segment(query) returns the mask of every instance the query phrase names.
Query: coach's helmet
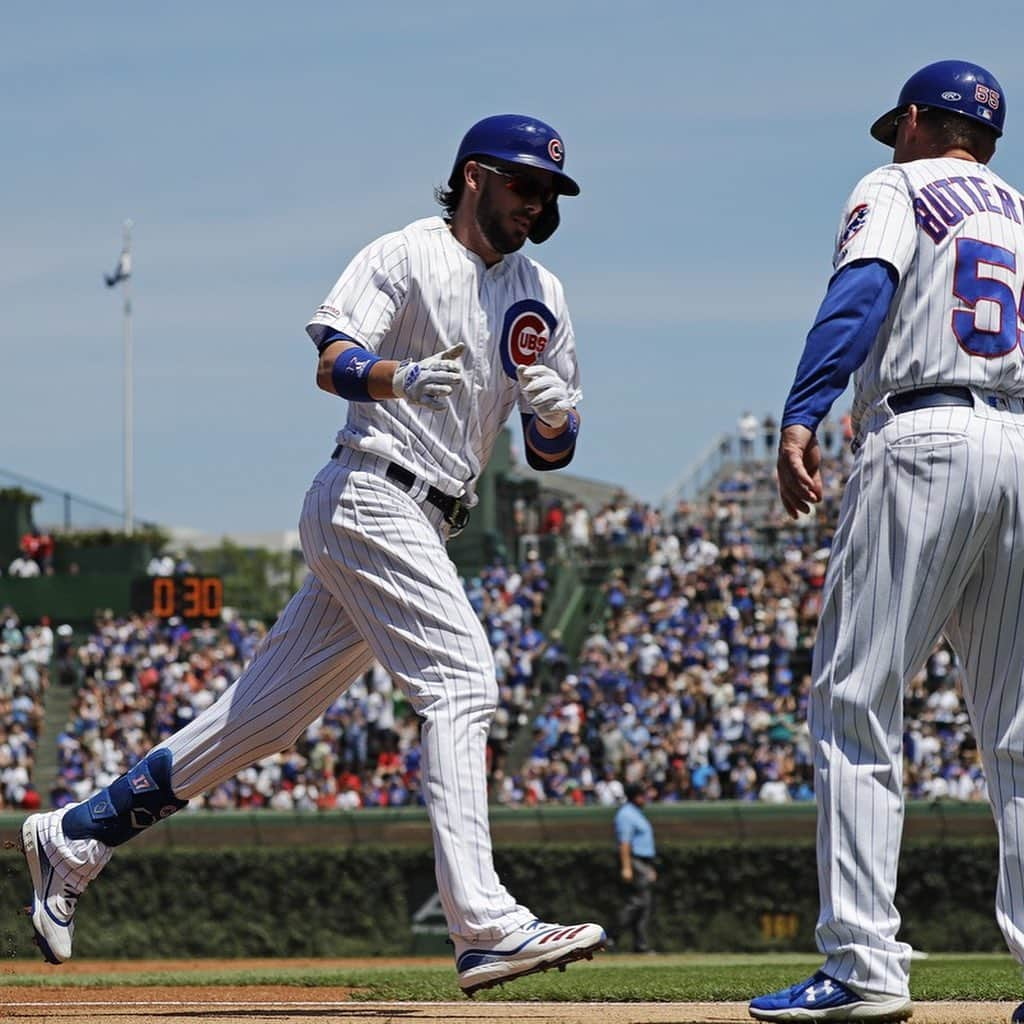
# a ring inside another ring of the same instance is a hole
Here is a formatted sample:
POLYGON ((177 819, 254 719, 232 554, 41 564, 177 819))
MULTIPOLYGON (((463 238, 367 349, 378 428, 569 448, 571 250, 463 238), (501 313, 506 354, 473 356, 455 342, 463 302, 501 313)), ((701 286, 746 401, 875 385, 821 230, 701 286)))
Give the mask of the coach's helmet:
POLYGON ((889 146, 894 146, 897 134, 897 118, 912 104, 922 107, 944 109, 982 123, 991 128, 997 137, 1001 136, 1005 117, 1005 95, 995 76, 979 65, 959 60, 946 60, 931 64, 919 70, 907 80, 900 92, 897 106, 876 120, 870 130, 872 137, 889 146))
MULTIPOLYGON (((463 138, 458 150, 449 179, 449 188, 457 188, 465 161, 479 157, 489 157, 510 164, 519 164, 553 173, 556 190, 562 195, 575 196, 580 195, 580 187, 576 181, 564 173, 565 148, 561 137, 554 128, 539 119, 527 115, 503 114, 485 118, 472 126, 463 138)), ((537 245, 550 237, 558 226, 560 218, 556 196, 544 209, 534 224, 529 237, 537 245)))

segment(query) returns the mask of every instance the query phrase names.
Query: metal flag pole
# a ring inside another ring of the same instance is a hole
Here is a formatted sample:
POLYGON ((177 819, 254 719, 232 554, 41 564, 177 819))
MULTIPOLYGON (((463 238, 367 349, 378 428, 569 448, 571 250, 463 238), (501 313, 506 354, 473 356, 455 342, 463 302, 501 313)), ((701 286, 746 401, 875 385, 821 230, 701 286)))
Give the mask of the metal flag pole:
POLYGON ((124 358, 123 380, 124 398, 123 422, 124 490, 124 533, 130 537, 134 531, 133 435, 133 351, 131 285, 131 235, 133 223, 130 219, 124 222, 121 266, 123 273, 123 336, 124 358))

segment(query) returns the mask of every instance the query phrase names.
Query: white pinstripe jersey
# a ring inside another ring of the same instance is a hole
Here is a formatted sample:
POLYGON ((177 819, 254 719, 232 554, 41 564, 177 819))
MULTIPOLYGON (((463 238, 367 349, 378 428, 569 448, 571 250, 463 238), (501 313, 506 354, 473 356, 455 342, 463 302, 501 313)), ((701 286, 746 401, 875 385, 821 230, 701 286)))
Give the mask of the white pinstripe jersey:
POLYGON ((859 181, 847 202, 838 231, 834 263, 836 271, 854 260, 876 258, 890 263, 901 275, 896 295, 868 358, 856 374, 853 419, 855 426, 866 409, 890 392, 932 385, 966 385, 1011 395, 1024 395, 1024 356, 1021 349, 1021 298, 1024 287, 1024 201, 1019 193, 984 165, 949 157, 882 166, 859 181))
POLYGON ((475 503, 473 483, 487 462, 498 433, 518 402, 521 412, 529 412, 516 380, 516 366, 540 361, 556 370, 572 391, 580 388, 574 336, 560 281, 540 264, 520 253, 509 254, 492 267, 457 241, 441 217, 430 217, 375 240, 353 259, 305 329, 317 341, 326 328, 338 330, 385 359, 422 359, 463 341, 463 381, 438 413, 403 401, 349 402, 347 422, 337 436, 338 443, 386 457, 449 494, 462 495, 469 504, 475 503))

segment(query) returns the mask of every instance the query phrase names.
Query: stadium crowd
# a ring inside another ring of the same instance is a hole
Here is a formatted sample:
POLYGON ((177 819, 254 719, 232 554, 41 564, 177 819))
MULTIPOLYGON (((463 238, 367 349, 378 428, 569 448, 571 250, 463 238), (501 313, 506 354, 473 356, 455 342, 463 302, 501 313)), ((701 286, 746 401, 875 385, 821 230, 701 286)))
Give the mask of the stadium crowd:
POLYGON ((41 805, 41 799, 33 784, 37 743, 43 719, 43 700, 49 684, 50 664, 54 653, 55 635, 48 619, 44 618, 37 626, 24 626, 13 608, 0 608, 0 809, 35 809, 41 805))
MULTIPOLYGON (((102 617, 73 659, 76 691, 71 717, 59 737, 59 783, 52 796, 55 807, 81 799, 127 770, 150 749, 221 696, 254 653, 266 630, 261 624, 233 620, 220 627, 190 627, 181 621, 163 624, 150 617, 118 618, 102 617)), ((375 666, 311 724, 290 751, 259 761, 196 802, 216 809, 265 807, 292 810, 393 806, 420 803, 420 755, 418 719, 387 673, 375 666)), ((532 550, 516 572, 497 564, 466 583, 468 595, 487 631, 494 653, 501 700, 487 748, 493 769, 501 772, 511 738, 527 718, 534 691, 532 680, 538 658, 552 656, 558 646, 546 643, 538 628, 548 582, 544 565, 532 550)))
MULTIPOLYGON (((536 519, 545 552, 608 566, 599 621, 595 621, 576 661, 541 627, 549 585, 548 571, 537 550, 529 547, 520 566, 493 565, 464 583, 493 648, 500 699, 487 747, 494 798, 507 805, 620 803, 629 782, 646 781, 651 799, 665 801, 733 799, 778 802, 813 799, 811 748, 806 722, 811 656, 831 538, 848 463, 837 438, 827 445, 823 471, 825 498, 813 515, 792 523, 775 500, 771 462, 751 456, 756 421, 748 415, 748 442, 721 454, 731 468, 702 503, 680 502, 671 516, 619 495, 595 510, 555 501, 536 519), (523 757, 510 762, 510 746, 525 728, 523 757)), ((57 637, 56 678, 75 692, 70 719, 58 736, 58 784, 49 797, 58 807, 106 785, 225 692, 264 637, 265 626, 233 617, 215 627, 109 615, 99 618, 84 643, 71 647, 62 626, 57 637)), ((193 803, 211 808, 343 809, 421 804, 419 721, 390 677, 376 665, 306 729, 291 749, 249 768, 193 803)), ((949 649, 939 646, 909 687, 906 708, 904 787, 910 798, 984 799, 984 780, 957 683, 958 666, 949 649)), ((26 629, 7 608, 0 647, 0 806, 31 807, 39 800, 30 780, 55 636, 48 623, 26 629)), ((765 447, 774 443, 775 423, 763 422, 765 447)))
MULTIPOLYGON (((742 465, 724 478, 702 506, 681 503, 668 524, 652 509, 613 501, 593 518, 610 522, 607 538, 610 548, 637 552, 633 570, 616 568, 605 586, 605 618, 584 643, 577 671, 566 675, 533 720, 533 748, 521 774, 503 778, 498 800, 509 804, 555 802, 615 804, 624 800, 624 784, 644 780, 653 799, 664 801, 731 799, 777 802, 812 799, 812 752, 806 721, 811 656, 831 538, 845 474, 844 457, 833 454, 824 463, 825 498, 814 517, 792 524, 773 503, 774 475, 769 464, 742 465)), ((958 666, 947 647, 939 646, 910 685, 907 701, 904 787, 910 798, 985 799, 984 778, 957 683, 958 666)))
POLYGON ((41 532, 34 528, 23 534, 20 540, 18 552, 7 568, 8 575, 18 578, 30 578, 42 575, 52 575, 54 571, 54 555, 55 545, 53 537, 47 532, 41 532))

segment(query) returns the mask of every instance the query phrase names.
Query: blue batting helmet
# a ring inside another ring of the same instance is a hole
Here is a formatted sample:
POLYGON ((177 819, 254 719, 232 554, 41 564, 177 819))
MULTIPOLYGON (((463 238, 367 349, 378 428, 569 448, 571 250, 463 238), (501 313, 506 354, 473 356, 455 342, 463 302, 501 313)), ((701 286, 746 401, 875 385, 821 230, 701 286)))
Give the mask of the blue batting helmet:
POLYGON ((563 172, 565 154, 564 145, 560 135, 551 126, 540 120, 526 115, 504 114, 487 117, 473 125, 463 138, 458 150, 449 180, 449 186, 455 188, 461 168, 465 161, 478 156, 487 156, 513 164, 523 165, 550 172, 554 175, 557 189, 560 194, 571 196, 580 195, 579 184, 563 172))
POLYGON ((1001 136, 1005 115, 1005 95, 997 80, 990 72, 976 64, 959 60, 946 60, 931 64, 921 69, 909 78, 901 90, 897 106, 876 120, 870 130, 873 137, 886 145, 894 146, 897 133, 897 117, 911 104, 923 107, 944 109, 983 123, 992 129, 997 137, 1001 136))

